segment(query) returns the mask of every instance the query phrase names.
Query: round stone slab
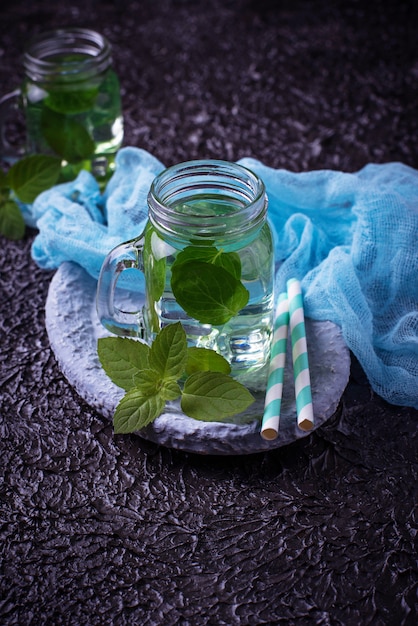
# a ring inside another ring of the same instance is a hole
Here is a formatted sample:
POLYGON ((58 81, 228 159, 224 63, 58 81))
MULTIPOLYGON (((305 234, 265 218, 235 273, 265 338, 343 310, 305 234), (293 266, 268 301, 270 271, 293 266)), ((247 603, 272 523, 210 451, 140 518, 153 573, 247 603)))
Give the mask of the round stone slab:
MULTIPOLYGON (((112 383, 100 365, 97 353, 97 339, 109 335, 97 318, 95 301, 97 282, 75 263, 63 263, 56 272, 51 282, 46 303, 46 327, 50 343, 62 373, 82 398, 104 416, 111 419, 124 391, 112 383)), ((162 445, 194 453, 222 455, 234 455, 256 453, 280 447, 310 434, 299 429, 297 424, 291 356, 290 351, 287 358, 279 433, 275 440, 266 441, 259 435, 264 403, 264 393, 260 393, 251 407, 231 422, 203 422, 184 416, 177 403, 168 403, 164 412, 149 427, 137 432, 141 437, 162 445)), ((349 378, 350 366, 350 355, 339 328, 331 322, 318 322, 306 318, 306 328, 316 429, 335 413, 349 378)))

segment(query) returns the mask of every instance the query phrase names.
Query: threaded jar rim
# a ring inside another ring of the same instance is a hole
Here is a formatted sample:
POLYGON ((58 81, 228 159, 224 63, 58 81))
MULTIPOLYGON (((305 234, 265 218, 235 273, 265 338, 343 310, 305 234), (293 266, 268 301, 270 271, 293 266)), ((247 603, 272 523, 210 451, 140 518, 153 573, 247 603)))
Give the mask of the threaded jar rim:
POLYGON ((62 28, 41 33, 30 41, 23 55, 23 64, 27 78, 35 82, 59 82, 61 78, 67 82, 72 77, 77 80, 81 75, 84 80, 92 76, 96 76, 109 68, 112 62, 110 44, 106 37, 90 29, 84 28, 62 28), (72 55, 74 58, 62 59, 62 55, 72 55), (58 62, 56 58, 59 54, 60 58, 58 62))
POLYGON ((179 234, 184 237, 198 242, 213 239, 236 237, 241 234, 247 236, 252 230, 257 231, 266 219, 267 199, 264 183, 254 172, 237 163, 220 160, 209 159, 187 161, 167 168, 154 179, 148 195, 149 219, 156 229, 174 237, 179 234), (226 198, 224 213, 221 204, 216 214, 205 210, 204 203, 202 208, 181 213, 178 207, 183 202, 187 207, 187 202, 193 199, 205 198, 208 194, 215 197, 226 198))

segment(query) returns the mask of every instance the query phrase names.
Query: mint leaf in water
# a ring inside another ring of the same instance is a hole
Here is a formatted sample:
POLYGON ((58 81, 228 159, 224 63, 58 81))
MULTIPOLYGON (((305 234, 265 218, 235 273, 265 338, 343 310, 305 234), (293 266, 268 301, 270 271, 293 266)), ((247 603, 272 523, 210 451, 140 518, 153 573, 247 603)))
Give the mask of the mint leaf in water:
POLYGON ((198 420, 209 421, 218 421, 224 419, 242 411, 249 407, 253 403, 254 398, 250 392, 241 384, 229 376, 218 372, 196 372, 186 380, 181 399, 181 407, 184 412, 191 417, 198 420))
POLYGON ((155 303, 160 299, 163 294, 165 286, 166 268, 166 260, 165 256, 159 258, 154 254, 153 247, 153 238, 157 238, 158 244, 160 240, 151 226, 147 226, 145 233, 143 254, 144 262, 144 270, 147 298, 149 305, 149 311, 151 328, 154 332, 158 332, 159 328, 159 319, 155 309, 155 303))
POLYGON ((55 153, 65 159, 68 163, 73 164, 90 157, 94 154, 95 146, 94 142, 84 126, 74 119, 70 118, 63 114, 50 110, 45 107, 42 112, 41 117, 41 131, 44 138, 55 153))
POLYGON ((54 111, 65 114, 75 114, 88 111, 92 109, 98 94, 98 87, 90 89, 86 89, 77 91, 55 91, 51 90, 44 102, 46 106, 54 111))
POLYGON ((177 256, 174 265, 176 266, 182 263, 194 261, 201 261, 222 267, 238 280, 241 278, 241 261, 239 255, 235 252, 230 252, 226 253, 213 246, 209 247, 195 246, 188 246, 181 251, 177 256))
POLYGON ((144 264, 144 270, 148 297, 153 303, 159 300, 163 294, 165 286, 166 270, 166 259, 163 254, 159 259, 153 248, 153 239, 154 241, 154 247, 157 247, 166 245, 158 236, 152 227, 148 225, 145 232, 144 247, 143 257, 147 260, 144 264))
POLYGON ((11 240, 18 240, 23 238, 25 231, 25 223, 18 205, 12 200, 7 200, 0 204, 0 233, 11 240))
POLYGON ((39 194, 57 183, 60 174, 61 162, 59 158, 45 155, 32 155, 23 158, 12 165, 7 174, 6 179, 7 183, 21 201, 25 203, 32 203, 39 194))
POLYGON ((198 371, 210 371, 221 372, 225 374, 229 374, 231 370, 230 365, 226 359, 213 350, 199 347, 189 347, 187 353, 186 374, 190 375, 198 371))
POLYGON ((200 322, 210 324, 215 326, 224 324, 237 314, 249 301, 249 292, 237 278, 223 268, 209 263, 198 261, 190 261, 177 264, 173 264, 172 271, 171 285, 174 296, 179 304, 190 317, 194 318, 200 322))
POLYGON ((135 387, 134 379, 135 375, 142 370, 149 368, 149 359, 150 347, 142 342, 116 337, 107 337, 98 339, 98 356, 104 370, 114 383, 123 389, 128 390, 135 387))

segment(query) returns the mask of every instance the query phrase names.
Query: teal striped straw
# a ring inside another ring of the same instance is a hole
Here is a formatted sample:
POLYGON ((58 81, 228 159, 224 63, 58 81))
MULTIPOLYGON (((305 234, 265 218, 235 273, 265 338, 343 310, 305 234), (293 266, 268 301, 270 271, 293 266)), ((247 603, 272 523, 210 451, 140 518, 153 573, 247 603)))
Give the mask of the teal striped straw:
POLYGON ((279 295, 275 319, 267 386, 263 418, 261 429, 261 436, 268 441, 277 438, 279 426, 285 363, 289 321, 289 314, 287 294, 284 292, 279 295))
POLYGON ((299 428, 306 431, 312 429, 314 425, 314 419, 308 356, 305 323, 301 285, 297 279, 293 278, 287 281, 287 291, 289 302, 289 319, 292 353, 295 388, 295 392, 297 416, 297 421, 299 428))

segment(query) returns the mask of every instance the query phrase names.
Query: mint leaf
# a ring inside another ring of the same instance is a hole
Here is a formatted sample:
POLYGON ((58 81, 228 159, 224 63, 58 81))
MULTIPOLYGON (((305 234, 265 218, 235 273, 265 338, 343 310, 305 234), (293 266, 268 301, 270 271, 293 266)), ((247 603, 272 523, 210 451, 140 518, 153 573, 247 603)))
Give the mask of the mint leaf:
POLYGON ((145 427, 160 415, 165 405, 165 400, 158 395, 152 396, 143 396, 140 390, 131 388, 121 400, 116 408, 113 418, 114 428, 115 433, 132 433, 145 427))
POLYGON ((6 173, 2 170, 0 168, 0 190, 2 193, 10 191, 9 190, 9 186, 6 173))
POLYGON ((130 339, 118 337, 106 337, 98 339, 98 356, 104 370, 114 383, 125 390, 129 390, 135 386, 134 379, 135 375, 142 370, 149 368, 149 356, 150 350, 149 346, 141 342, 130 339))
POLYGON ((152 248, 152 241, 153 237, 158 237, 152 227, 148 226, 145 233, 143 256, 144 260, 144 271, 147 297, 149 308, 150 321, 151 329, 155 332, 159 332, 159 319, 155 309, 155 303, 160 299, 164 292, 166 275, 166 258, 164 257, 157 259, 154 254, 152 248))
POLYGON ((181 377, 184 371, 187 358, 187 341, 185 332, 180 322, 165 326, 157 335, 151 347, 149 361, 151 368, 156 370, 163 379, 173 378, 177 380, 181 377))
POLYGON ((181 394, 181 389, 174 378, 162 379, 159 373, 154 370, 147 369, 137 373, 134 377, 135 388, 139 390, 145 398, 145 396, 159 395, 165 401, 177 399, 181 394))
POLYGON ((181 251, 177 256, 173 266, 192 261, 201 261, 215 265, 223 268, 239 280, 241 277, 241 263, 239 255, 235 252, 226 253, 221 250, 218 250, 216 247, 188 246, 181 251))
POLYGON ((163 241, 159 239, 153 228, 148 226, 145 233, 144 248, 143 257, 144 255, 144 268, 148 293, 152 300, 154 302, 158 301, 163 294, 165 286, 166 271, 166 258, 164 257, 157 259, 152 247, 153 238, 156 238, 162 245, 166 245, 163 241))
POLYGON ((21 159, 12 165, 7 174, 7 182, 21 201, 25 203, 32 203, 39 194, 54 185, 58 180, 61 167, 61 161, 55 157, 44 155, 32 155, 21 159))
POLYGON ((205 421, 220 421, 244 410, 250 406, 254 400, 253 396, 243 385, 229 376, 218 372, 196 372, 187 379, 184 387, 181 402, 181 407, 184 413, 195 419, 205 421))
POLYGON ((186 374, 190 376, 193 373, 199 371, 208 371, 221 372, 226 374, 230 373, 231 369, 230 365, 226 359, 213 350, 199 347, 189 347, 187 350, 186 374))
POLYGON ((190 261, 178 264, 173 264, 171 283, 173 293, 178 303, 190 317, 194 318, 201 323, 207 323, 215 326, 224 324, 237 314, 247 304, 250 294, 240 281, 222 267, 199 261, 190 261))
POLYGON ((150 396, 159 394, 161 383, 161 377, 159 373, 152 369, 143 369, 135 374, 133 380, 135 388, 140 391, 143 396, 150 396))
POLYGON ((167 401, 171 401, 176 399, 180 396, 182 392, 180 387, 176 380, 172 379, 166 379, 168 380, 163 380, 161 385, 160 392, 161 397, 167 401))
POLYGON ((94 142, 84 126, 75 120, 63 114, 44 108, 41 115, 41 131, 44 138, 52 149, 60 156, 69 163, 76 163, 81 160, 89 158, 94 154, 95 146, 94 142))
POLYGON ((75 91, 50 91, 47 97, 44 101, 44 104, 54 111, 66 114, 74 114, 88 111, 92 109, 98 94, 98 88, 75 91))
POLYGON ((23 238, 25 231, 25 223, 18 205, 12 200, 7 200, 0 205, 0 233, 11 240, 18 240, 23 238))

